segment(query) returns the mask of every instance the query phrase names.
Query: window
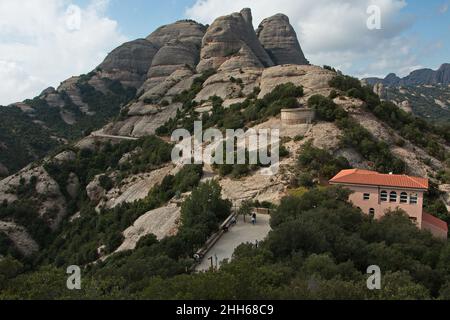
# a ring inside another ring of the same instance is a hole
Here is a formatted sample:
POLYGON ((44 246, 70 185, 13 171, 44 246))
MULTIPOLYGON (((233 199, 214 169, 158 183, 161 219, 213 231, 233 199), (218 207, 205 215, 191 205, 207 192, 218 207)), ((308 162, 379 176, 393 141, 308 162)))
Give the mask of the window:
POLYGON ((400 203, 406 204, 407 202, 408 204, 408 194, 406 192, 402 192, 400 196, 400 203))
POLYGON ((394 191, 393 190, 390 194, 390 200, 388 201, 393 202, 397 202, 397 193, 394 191))
POLYGON ((410 197, 410 204, 417 204, 418 202, 418 195, 416 194, 411 194, 410 197))
POLYGON ((388 200, 388 195, 387 191, 381 191, 380 198, 382 202, 387 202, 388 200))
POLYGON ((364 193, 363 198, 365 200, 370 200, 370 194, 368 193, 364 193))
POLYGON ((375 215, 375 209, 371 208, 369 211, 370 216, 371 215, 375 215))

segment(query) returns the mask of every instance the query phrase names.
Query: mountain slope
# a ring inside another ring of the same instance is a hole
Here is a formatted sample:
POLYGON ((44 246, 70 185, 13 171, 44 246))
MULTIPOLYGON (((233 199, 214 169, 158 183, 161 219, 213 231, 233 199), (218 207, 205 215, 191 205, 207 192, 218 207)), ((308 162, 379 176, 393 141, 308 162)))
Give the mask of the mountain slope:
MULTIPOLYGON (((439 256, 445 247, 398 215, 387 222, 374 222, 343 201, 343 191, 321 188, 321 184, 342 168, 355 167, 429 177, 434 186, 426 199, 429 212, 450 221, 438 189, 449 190, 450 176, 449 160, 450 138, 449 132, 412 116, 391 103, 381 101, 371 88, 362 86, 360 81, 325 68, 307 64, 288 22, 280 14, 266 21, 258 34, 251 27, 251 14, 249 9, 226 17, 218 18, 208 29, 192 21, 182 21, 160 28, 145 39, 125 44, 112 52, 101 66, 88 75, 68 80, 57 91, 49 90, 40 98, 50 105, 65 92, 85 117, 94 117, 109 107, 108 94, 130 84, 139 93, 128 102, 122 100, 120 113, 99 130, 67 145, 0 181, 0 245, 0 255, 13 255, 17 260, 30 262, 30 270, 7 282, 6 298, 18 291, 17 296, 23 296, 21 283, 34 283, 32 279, 53 279, 54 270, 70 265, 87 266, 86 285, 90 289, 92 279, 103 279, 106 287, 100 297, 131 294, 137 297, 155 297, 155 286, 167 283, 192 268, 194 262, 191 258, 230 213, 231 205, 281 207, 273 216, 274 236, 262 247, 267 256, 257 258, 266 263, 288 268, 279 258, 295 254, 294 260, 304 260, 299 251, 311 254, 335 252, 340 264, 354 264, 352 275, 366 269, 374 251, 377 257, 388 254, 410 264, 396 244, 421 243, 417 261, 439 256), (203 120, 204 129, 212 127, 222 130, 230 128, 281 129, 280 170, 271 176, 261 174, 266 168, 260 165, 185 165, 171 162, 172 144, 167 142, 174 129, 181 128, 192 131, 194 120, 203 120), (316 110, 317 117, 314 123, 283 126, 280 115, 281 109, 306 105, 316 110), (308 252, 301 244, 308 238, 308 252), (299 64, 273 65, 287 61, 299 64), (430 247, 438 253, 430 255, 430 247)), ((424 297, 434 285, 424 284, 421 270, 411 269, 415 281, 427 286, 424 297)), ((61 292, 45 281, 36 285, 44 292, 61 292)), ((238 259, 256 252, 246 247, 237 252, 238 259)), ((281 289, 281 279, 274 279, 271 294, 281 289)), ((436 274, 437 283, 443 282, 446 271, 439 270, 436 274)), ((46 105, 40 100, 27 103, 37 109, 46 105)), ((243 262, 245 279, 253 263, 243 262)), ((287 273, 283 270, 273 273, 276 278, 287 273)), ((252 291, 246 298, 262 297, 252 291)))
POLYGON ((382 79, 378 78, 368 78, 364 79, 368 84, 373 85, 377 83, 382 83, 387 86, 407 86, 430 85, 443 85, 445 86, 450 84, 450 64, 445 62, 439 69, 435 71, 430 69, 422 69, 416 70, 412 72, 407 76, 403 78, 400 78, 394 74, 389 74, 386 78, 382 79))

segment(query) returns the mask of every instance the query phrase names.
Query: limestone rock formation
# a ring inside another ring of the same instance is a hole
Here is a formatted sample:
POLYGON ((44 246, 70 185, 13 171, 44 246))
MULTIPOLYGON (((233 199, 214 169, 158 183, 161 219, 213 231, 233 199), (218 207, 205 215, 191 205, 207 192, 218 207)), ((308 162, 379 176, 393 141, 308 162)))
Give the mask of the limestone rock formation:
POLYGON ((386 91, 385 87, 383 83, 379 82, 380 83, 376 83, 373 88, 374 93, 378 95, 380 98, 381 99, 385 99, 386 95, 386 91))
POLYGON ((5 200, 9 203, 20 200, 20 196, 18 193, 18 189, 20 185, 25 185, 30 184, 33 179, 35 184, 33 190, 30 190, 30 194, 27 199, 35 201, 38 213, 52 229, 56 229, 59 225, 64 217, 67 213, 67 204, 58 184, 48 173, 43 166, 28 166, 16 174, 6 178, 0 181, 0 203, 5 200))
POLYGON ((145 82, 140 90, 146 92, 164 80, 178 70, 187 69, 195 70, 200 58, 200 54, 202 39, 206 31, 206 27, 194 21, 188 20, 178 21, 178 22, 161 27, 147 37, 148 41, 158 48, 151 62, 145 82))
POLYGON ((430 69, 422 69, 416 70, 412 72, 407 76, 403 78, 400 78, 396 75, 392 73, 383 79, 377 78, 370 78, 364 79, 371 85, 380 82, 387 86, 405 86, 428 85, 435 85, 439 84, 446 85, 450 84, 450 64, 447 63, 442 65, 439 69, 435 71, 430 69))
POLYGON ((0 231, 7 235, 19 252, 25 256, 29 256, 39 250, 39 246, 32 238, 29 234, 24 227, 18 225, 13 222, 5 221, 0 221, 0 231))
POLYGON ((400 105, 401 109, 402 109, 406 112, 408 113, 412 113, 413 111, 411 104, 408 100, 403 101, 400 105))
POLYGON ((297 65, 309 64, 308 60, 305 57, 298 41, 297 35, 294 29, 291 25, 287 16, 283 14, 277 14, 262 21, 256 32, 259 39, 262 45, 276 65, 287 64, 299 64, 297 65))
POLYGON ((124 85, 138 88, 145 80, 153 59, 159 48, 158 46, 145 39, 139 39, 134 41, 128 42, 118 47, 110 53, 99 67, 102 71, 107 74, 109 78, 121 81, 124 85))
POLYGON ((328 83, 335 76, 334 72, 316 66, 304 65, 284 65, 265 69, 261 78, 261 91, 258 98, 262 98, 267 94, 271 92, 277 85, 290 82, 298 86, 303 86, 305 94, 305 100, 312 94, 321 94, 328 96, 331 90, 328 83))
POLYGON ((245 55, 245 63, 241 64, 240 68, 244 68, 253 67, 261 65, 265 67, 269 67, 275 65, 260 43, 253 28, 251 12, 249 9, 245 9, 240 12, 217 18, 208 29, 203 39, 200 61, 197 70, 200 72, 210 69, 219 69, 222 64, 237 54, 245 55), (241 51, 246 45, 248 48, 241 51), (251 53, 245 51, 250 51, 251 53))
POLYGON ((166 25, 159 28, 151 34, 146 38, 147 40, 160 48, 169 43, 176 40, 182 43, 196 44, 200 50, 202 39, 206 31, 206 27, 194 21, 190 20, 182 20, 172 24, 166 25))
POLYGON ((172 236, 177 233, 181 212, 181 208, 174 204, 169 204, 168 206, 153 210, 150 211, 138 218, 133 225, 126 229, 123 233, 125 239, 121 246, 115 251, 118 252, 135 249, 137 244, 141 238, 152 233, 160 240, 168 236, 172 236))

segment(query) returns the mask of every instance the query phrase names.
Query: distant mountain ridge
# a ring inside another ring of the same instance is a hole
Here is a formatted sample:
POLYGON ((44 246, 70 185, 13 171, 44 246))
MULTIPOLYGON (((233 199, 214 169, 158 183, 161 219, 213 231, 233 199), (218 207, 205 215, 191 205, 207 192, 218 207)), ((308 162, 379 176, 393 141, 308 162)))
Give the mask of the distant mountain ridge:
POLYGON ((440 84, 445 85, 450 85, 450 63, 445 63, 437 70, 427 69, 422 69, 416 70, 412 72, 407 76, 403 78, 398 77, 395 73, 391 73, 384 78, 384 79, 373 77, 363 79, 370 85, 374 85, 378 83, 381 83, 386 86, 405 86, 428 85, 436 85, 440 84))

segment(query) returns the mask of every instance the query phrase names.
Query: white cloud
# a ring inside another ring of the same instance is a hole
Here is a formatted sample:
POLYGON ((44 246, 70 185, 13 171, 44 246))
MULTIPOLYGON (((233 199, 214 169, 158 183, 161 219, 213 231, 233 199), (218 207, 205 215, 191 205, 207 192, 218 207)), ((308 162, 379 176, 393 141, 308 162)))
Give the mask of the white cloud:
POLYGON ((443 4, 439 7, 439 13, 444 14, 448 12, 449 7, 449 3, 448 2, 443 4))
POLYGON ((107 53, 127 39, 119 33, 116 22, 106 17, 105 10, 108 5, 108 0, 93 0, 85 7, 81 8, 77 6, 70 0, 0 0, 0 106, 34 97, 48 86, 58 86, 61 81, 71 76, 88 72, 100 63, 107 53))
POLYGON ((292 24, 296 30, 302 47, 307 57, 312 63, 320 65, 326 64, 335 66, 345 72, 360 76, 369 74, 384 75, 390 72, 397 72, 402 75, 413 66, 417 65, 416 57, 411 52, 413 41, 403 36, 403 32, 411 25, 413 21, 404 16, 401 10, 407 6, 406 0, 254 0, 236 0, 232 1, 214 0, 198 0, 194 5, 186 10, 186 16, 204 23, 212 23, 212 18, 238 11, 245 7, 249 7, 253 10, 255 28, 264 18, 280 12, 289 16, 292 24), (381 10, 381 30, 368 30, 367 25, 367 9, 371 5, 378 5, 381 10))

